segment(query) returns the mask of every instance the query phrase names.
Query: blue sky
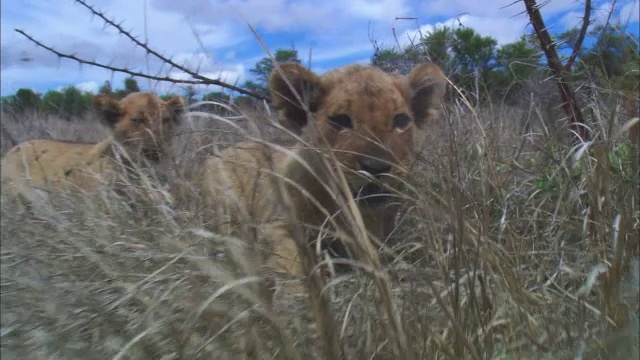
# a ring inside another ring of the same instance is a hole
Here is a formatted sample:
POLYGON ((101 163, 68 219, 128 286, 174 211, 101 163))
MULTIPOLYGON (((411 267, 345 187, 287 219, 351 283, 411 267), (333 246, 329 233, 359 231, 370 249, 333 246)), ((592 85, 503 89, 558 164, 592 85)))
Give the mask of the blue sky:
MULTIPOLYGON (((311 68, 318 73, 354 62, 367 63, 373 53, 370 35, 382 46, 394 46, 393 28, 403 46, 419 27, 424 33, 435 26, 459 21, 484 35, 494 36, 500 44, 511 42, 530 30, 522 2, 509 6, 514 0, 351 0, 89 0, 90 4, 103 11, 143 40, 147 39, 152 48, 206 75, 232 83, 241 83, 250 78, 249 69, 266 54, 246 24, 252 25, 270 50, 295 47, 306 64, 310 50, 312 54, 311 68), (395 17, 417 17, 411 21, 396 21, 395 17)), ((72 0, 23 0, 1 2, 1 80, 0 95, 6 96, 25 86, 40 92, 71 85, 93 92, 106 80, 111 80, 115 87, 121 87, 125 76, 58 58, 33 44, 13 29, 18 28, 57 50, 88 59, 139 70, 179 77, 184 75, 174 70, 162 69, 161 64, 128 41, 72 0), (26 56, 30 62, 22 61, 26 56)), ((579 24, 583 2, 571 0, 551 0, 541 11, 554 32, 560 32, 579 24)), ((614 20, 626 24, 629 31, 638 33, 639 0, 618 0, 615 7, 614 20)), ((182 92, 179 87, 137 79, 142 88, 160 92, 182 92)), ((611 2, 595 1, 594 17, 599 22, 606 18, 611 2)), ((216 91, 220 88, 210 87, 198 89, 202 92, 216 91)))

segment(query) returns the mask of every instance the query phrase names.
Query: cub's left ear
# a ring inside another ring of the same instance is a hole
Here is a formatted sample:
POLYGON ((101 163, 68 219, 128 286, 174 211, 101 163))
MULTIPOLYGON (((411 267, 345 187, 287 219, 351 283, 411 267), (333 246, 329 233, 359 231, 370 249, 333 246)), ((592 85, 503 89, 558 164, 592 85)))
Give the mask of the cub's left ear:
POLYGON ((440 106, 446 91, 447 84, 447 80, 442 71, 436 64, 420 64, 415 67, 407 77, 409 88, 411 92, 411 104, 415 119, 416 124, 419 128, 423 128, 437 120, 440 114, 440 106))
POLYGON ((168 109, 174 123, 179 123, 183 115, 186 111, 187 106, 185 101, 183 97, 179 96, 175 96, 164 103, 168 109))
POLYGON ((95 95, 93 101, 93 105, 95 110, 101 121, 111 128, 114 128, 120 119, 123 113, 120 103, 116 100, 108 96, 104 95, 95 95))
POLYGON ((320 77, 308 69, 297 63, 283 63, 272 71, 269 81, 269 87, 272 103, 274 108, 278 113, 281 122, 290 129, 299 134, 308 123, 307 112, 299 100, 299 97, 312 113, 316 111, 323 96, 324 92, 321 83, 320 77))

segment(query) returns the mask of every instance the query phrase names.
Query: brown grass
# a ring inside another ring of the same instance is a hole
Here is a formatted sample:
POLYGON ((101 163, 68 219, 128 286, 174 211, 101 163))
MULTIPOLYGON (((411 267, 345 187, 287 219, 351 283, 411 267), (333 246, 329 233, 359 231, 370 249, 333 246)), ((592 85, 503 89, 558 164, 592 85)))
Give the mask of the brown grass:
MULTIPOLYGON (((505 359, 538 358, 626 359, 638 357, 638 294, 639 240, 638 175, 620 149, 632 151, 624 137, 603 129, 618 128, 627 120, 611 109, 600 108, 590 122, 597 142, 583 148, 569 148, 553 140, 534 104, 530 109, 485 106, 477 109, 453 107, 434 129, 401 195, 404 200, 394 233, 385 243, 394 253, 384 252, 382 266, 363 263, 361 270, 335 276, 328 284, 319 276, 306 283, 311 298, 287 291, 290 281, 264 275, 250 223, 227 235, 216 230, 224 214, 211 214, 189 180, 204 155, 249 135, 282 144, 284 135, 271 125, 266 111, 246 116, 194 114, 176 134, 172 157, 157 169, 139 169, 151 181, 139 182, 134 173, 126 197, 106 190, 99 197, 85 198, 68 194, 53 194, 53 213, 41 215, 3 192, 1 220, 1 354, 2 358, 145 359, 223 359, 248 358, 321 359, 337 353, 353 359, 505 359), (269 285, 278 288, 272 300, 269 285)), ((104 130, 95 123, 78 121, 8 119, 2 116, 4 129, 19 141, 51 132, 51 137, 76 140, 104 130)), ((352 239, 355 251, 368 251, 361 239, 352 239)), ((318 265, 309 251, 307 268, 318 265)), ((363 262, 366 254, 355 252, 356 259, 363 262)))

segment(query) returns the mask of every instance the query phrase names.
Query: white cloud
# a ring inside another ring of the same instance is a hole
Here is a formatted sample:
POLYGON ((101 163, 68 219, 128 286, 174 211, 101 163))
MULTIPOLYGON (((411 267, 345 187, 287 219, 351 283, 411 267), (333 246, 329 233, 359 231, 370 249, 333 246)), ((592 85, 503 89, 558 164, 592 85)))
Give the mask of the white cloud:
POLYGON ((75 87, 84 92, 95 93, 98 91, 100 85, 95 81, 86 81, 75 85, 75 87))
MULTIPOLYGON (((194 70, 233 82, 247 80, 249 68, 266 55, 246 24, 252 24, 270 51, 294 46, 305 63, 311 48, 314 69, 327 69, 363 59, 369 59, 374 51, 370 37, 383 46, 395 46, 392 28, 397 32, 400 43, 408 44, 407 35, 414 34, 419 23, 423 32, 438 24, 458 25, 458 21, 482 34, 496 38, 500 44, 515 40, 523 33, 528 22, 521 2, 506 8, 514 0, 429 0, 327 0, 320 2, 313 0, 162 0, 141 1, 121 0, 92 0, 98 10, 105 10, 107 17, 122 23, 124 28, 143 42, 147 41, 153 49, 194 70), (399 20, 395 17, 417 17, 414 21, 399 20)), ((46 44, 66 53, 74 53, 81 58, 164 76, 172 69, 136 46, 82 6, 72 1, 2 1, 0 15, 2 93, 12 93, 20 87, 31 87, 41 91, 59 86, 94 82, 101 85, 104 80, 111 80, 114 87, 120 88, 126 75, 112 72, 58 58, 47 51, 36 46, 13 30, 19 27, 46 44)), ((548 25, 558 32, 578 23, 583 3, 579 0, 551 0, 541 9, 548 25)), ((638 21, 638 0, 618 0, 620 21, 638 21)), ((139 78, 140 87, 148 89, 178 88, 174 85, 158 84, 139 78)), ((608 9, 610 0, 595 3, 597 9, 608 9)), ((604 10, 596 10, 600 19, 604 10)))
POLYGON ((487 16, 483 17, 464 15, 459 17, 449 19, 445 21, 421 26, 419 30, 413 29, 405 31, 399 39, 400 46, 406 46, 416 42, 420 37, 420 33, 424 36, 431 32, 436 28, 446 26, 454 29, 462 25, 473 29, 479 34, 483 36, 490 36, 497 40, 498 46, 515 41, 524 33, 527 25, 527 21, 523 19, 516 19, 487 16))
POLYGON ((344 9, 353 15, 371 20, 377 20, 387 22, 391 22, 396 17, 408 16, 409 7, 404 1, 386 0, 352 0, 350 1, 343 1, 339 3, 344 7, 344 9))
MULTIPOLYGON (((638 22, 640 15, 640 2, 637 0, 633 1, 622 1, 614 3, 608 2, 603 2, 595 4, 590 15, 590 19, 593 23, 591 27, 595 25, 602 25, 609 21, 615 24, 626 25, 630 22, 638 22), (614 6, 612 10, 612 5, 614 6)), ((582 19, 584 15, 584 9, 565 13, 557 23, 562 26, 563 30, 579 27, 582 23, 582 19)), ((633 25, 637 28, 637 24, 633 25)))
POLYGON ((512 42, 516 40, 523 34, 528 23, 527 20, 518 18, 492 17, 480 17, 465 15, 459 19, 464 26, 472 28, 480 34, 484 36, 490 36, 496 39, 499 45, 500 45, 512 42))

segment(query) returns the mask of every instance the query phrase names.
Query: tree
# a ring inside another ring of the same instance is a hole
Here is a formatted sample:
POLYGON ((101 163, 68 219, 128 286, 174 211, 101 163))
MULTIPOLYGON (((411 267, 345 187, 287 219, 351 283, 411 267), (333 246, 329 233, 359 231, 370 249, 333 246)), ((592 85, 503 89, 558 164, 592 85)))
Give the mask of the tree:
POLYGON ((61 91, 51 90, 45 93, 42 99, 42 110, 49 114, 58 115, 62 115, 63 104, 64 96, 61 91))
POLYGON ((420 50, 419 46, 409 46, 404 49, 398 50, 391 48, 384 49, 376 48, 371 59, 371 65, 379 68, 386 72, 397 73, 404 75, 408 74, 415 64, 419 63, 424 57, 420 50))
POLYGON ((112 86, 110 81, 108 80, 106 80, 100 88, 99 87, 98 94, 110 96, 113 94, 112 86))
POLYGON ((534 45, 527 41, 524 35, 514 42, 503 45, 497 50, 496 57, 497 69, 502 72, 509 75, 510 80, 520 81, 526 79, 535 71, 541 60, 541 55, 534 45))
POLYGON ((228 94, 218 91, 214 91, 216 92, 211 92, 203 96, 203 101, 211 101, 225 103, 229 102, 231 98, 228 94))
POLYGON ((136 80, 132 77, 127 77, 124 81, 125 92, 128 94, 131 93, 140 91, 140 89, 138 85, 136 80))
MULTIPOLYGON (((222 104, 227 104, 231 101, 231 97, 227 94, 219 91, 214 91, 216 92, 211 92, 203 96, 202 101, 209 101, 222 104)), ((207 110, 216 113, 225 113, 225 107, 215 104, 208 104, 203 107, 207 110)))
POLYGON ((82 93, 80 90, 73 86, 68 86, 62 90, 62 109, 61 107, 62 114, 65 118, 70 119, 71 117, 82 116, 91 108, 92 96, 87 93, 82 93))
MULTIPOLYGON (((268 95, 268 89, 267 89, 269 77, 274 68, 273 59, 270 57, 264 57, 256 63, 254 67, 249 70, 255 77, 256 81, 249 80, 244 83, 243 87, 264 96, 268 95)), ((277 49, 275 52, 273 57, 278 62, 292 62, 301 63, 301 61, 298 57, 297 49, 277 49)))
POLYGON ((13 97, 12 103, 14 110, 19 112, 32 111, 37 111, 40 107, 40 97, 33 90, 25 88, 20 88, 13 97))
POLYGON ((44 94, 42 98, 42 110, 46 113, 63 117, 67 119, 82 116, 91 108, 93 97, 90 93, 82 92, 74 86, 69 86, 62 89, 61 91, 51 90, 44 94))
POLYGON ((444 26, 436 27, 431 31, 426 33, 422 39, 422 43, 428 56, 432 62, 440 67, 447 74, 451 72, 452 68, 452 44, 454 40, 454 32, 450 27, 444 26))
POLYGON ((623 33, 617 26, 605 26, 599 25, 590 34, 596 36, 595 44, 590 48, 582 52, 581 63, 577 65, 577 71, 584 69, 588 69, 592 72, 597 72, 599 79, 616 80, 629 75, 630 72, 637 71, 640 60, 640 55, 637 48, 639 38, 629 33, 623 33))
POLYGON ((455 30, 453 34, 453 40, 451 44, 451 48, 455 70, 452 76, 452 80, 459 86, 474 94, 477 101, 480 97, 481 86, 486 86, 490 75, 491 63, 494 58, 497 42, 494 38, 487 36, 482 36, 476 32, 471 28, 464 28, 460 27, 455 30))
POLYGON ((519 90, 523 88, 525 81, 530 78, 533 73, 541 68, 541 55, 532 42, 528 41, 525 36, 521 36, 518 40, 501 46, 496 52, 495 63, 489 81, 492 92, 503 97, 508 103, 517 100, 519 90))

